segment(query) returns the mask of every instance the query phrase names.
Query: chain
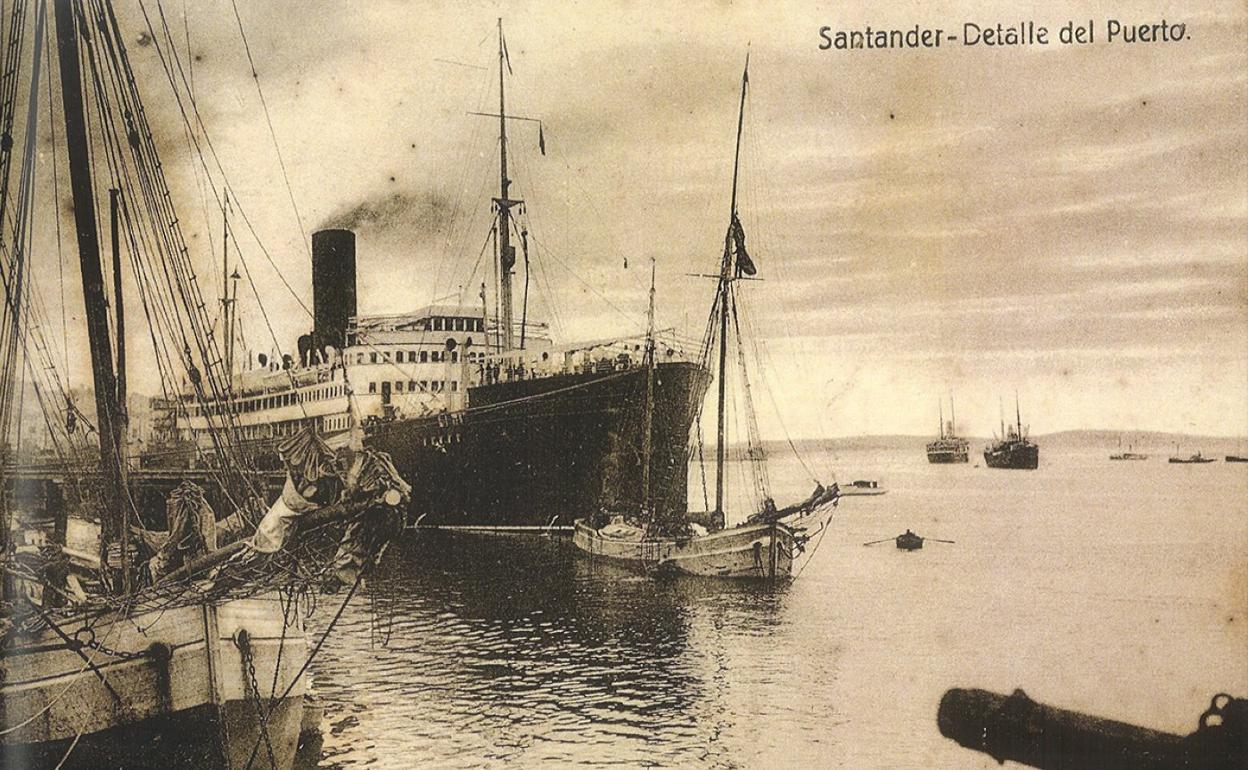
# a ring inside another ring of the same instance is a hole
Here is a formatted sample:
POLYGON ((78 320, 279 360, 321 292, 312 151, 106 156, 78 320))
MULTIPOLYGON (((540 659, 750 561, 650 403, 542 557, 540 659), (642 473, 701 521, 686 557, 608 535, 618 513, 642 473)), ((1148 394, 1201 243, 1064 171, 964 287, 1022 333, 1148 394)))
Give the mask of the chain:
POLYGON ((124 660, 130 660, 145 657, 148 653, 122 651, 109 647, 97 640, 93 627, 85 626, 76 631, 73 636, 73 640, 79 647, 96 651, 104 655, 124 660), (87 638, 83 639, 84 632, 87 638))
MULTIPOLYGON (((245 631, 241 631, 235 641, 240 651, 245 665, 248 679, 247 683, 247 695, 254 705, 259 719, 262 736, 271 767, 275 770, 278 768, 268 729, 267 720, 261 700, 259 686, 257 681, 254 660, 250 650, 249 637, 245 631)), ((254 762, 254 753, 252 758, 254 762)))

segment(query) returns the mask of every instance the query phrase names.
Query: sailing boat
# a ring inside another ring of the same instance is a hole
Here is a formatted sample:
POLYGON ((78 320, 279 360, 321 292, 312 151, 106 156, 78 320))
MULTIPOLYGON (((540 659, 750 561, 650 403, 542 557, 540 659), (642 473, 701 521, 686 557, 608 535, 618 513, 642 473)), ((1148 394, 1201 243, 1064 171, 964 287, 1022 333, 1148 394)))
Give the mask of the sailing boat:
MULTIPOLYGON (((350 586, 344 606, 398 529, 410 490, 383 454, 356 452, 347 471, 317 435, 302 432, 282 446, 289 476, 281 497, 265 513, 227 412, 220 412, 213 474, 239 511, 220 523, 200 487, 185 481, 168 500, 168 532, 146 530, 137 514, 126 455, 126 388, 120 245, 125 234, 161 367, 178 360, 206 403, 220 395, 222 363, 211 335, 202 334, 202 303, 152 134, 111 5, 55 0, 55 30, 66 144, 95 399, 98 445, 89 468, 68 447, 85 444, 87 433, 52 376, 24 261, 30 246, 42 47, 47 33, 47 4, 36 3, 24 160, 12 241, 0 244, 5 304, 0 381, 0 442, 9 439, 19 368, 29 374, 50 436, 63 459, 58 470, 81 514, 99 518, 99 554, 76 570, 65 559, 66 509, 55 477, 19 478, 22 468, 6 467, 0 526, 7 537, 16 506, 35 507, 56 522, 51 540, 24 532, 0 554, 4 576, 0 620, 0 756, 4 767, 203 766, 288 768, 292 765, 302 720, 307 667, 321 645, 307 649, 299 597, 316 586, 350 586), (112 328, 101 260, 92 159, 103 166, 108 156, 113 255, 112 328), (97 82, 91 103, 84 99, 83 62, 117 90, 97 82), (182 296, 185 304, 154 316, 154 296, 182 296), (88 125, 104 134, 96 141, 111 152, 94 154, 88 125), (160 347, 155 336, 175 336, 181 348, 160 347), (139 265, 165 267, 169 272, 139 274, 139 265)), ((0 148, 0 222, 8 199, 9 137, 26 9, 18 4, 12 16, 4 82, 11 84, 0 105, 6 141, 0 148)))
POLYGON ((1127 451, 1122 451, 1121 446, 1121 436, 1118 437, 1118 452, 1110 455, 1109 459, 1115 461, 1132 461, 1147 460, 1149 455, 1141 453, 1134 453, 1132 444, 1128 444, 1127 451))
MULTIPOLYGON (((603 507, 596 515, 575 520, 573 543, 591 556, 648 571, 743 579, 783 579, 792 577, 810 539, 824 532, 841 493, 834 482, 829 488, 818 483, 809 498, 779 510, 767 489, 765 459, 750 401, 736 303, 737 282, 754 275, 757 269, 745 249, 745 236, 737 206, 737 186, 748 74, 748 55, 742 81, 733 174, 731 214, 718 276, 718 287, 702 348, 706 360, 718 341, 718 392, 715 509, 700 517, 684 511, 657 507, 649 484, 652 449, 653 392, 655 377, 654 352, 654 268, 652 263, 645 362, 647 379, 642 431, 642 510, 615 512, 603 507), (728 525, 724 502, 726 387, 730 320, 735 331, 750 429, 745 459, 752 464, 762 508, 739 524, 728 525)), ((691 410, 699 410, 702 404, 691 404, 691 410)))
POLYGON ((968 463, 968 457, 969 443, 967 439, 955 435, 954 429, 955 421, 952 397, 950 397, 951 415, 950 420, 946 423, 943 417, 943 405, 938 402, 939 424, 940 433, 938 440, 927 444, 926 450, 929 463, 937 464, 968 463))

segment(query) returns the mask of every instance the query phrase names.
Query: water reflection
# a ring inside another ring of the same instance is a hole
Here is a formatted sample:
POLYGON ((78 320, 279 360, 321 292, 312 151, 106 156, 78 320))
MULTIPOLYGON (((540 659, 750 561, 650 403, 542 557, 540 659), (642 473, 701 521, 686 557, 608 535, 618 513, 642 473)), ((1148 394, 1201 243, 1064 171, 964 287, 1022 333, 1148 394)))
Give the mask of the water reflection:
POLYGON ((316 671, 316 687, 327 703, 324 767, 407 766, 416 760, 459 767, 519 761, 527 765, 588 760, 594 763, 733 764, 726 757, 714 758, 715 736, 727 726, 728 650, 734 636, 765 640, 782 615, 783 589, 692 579, 651 579, 582 557, 565 541, 537 538, 492 538, 432 533, 408 537, 396 547, 370 585, 366 598, 347 611, 316 671))

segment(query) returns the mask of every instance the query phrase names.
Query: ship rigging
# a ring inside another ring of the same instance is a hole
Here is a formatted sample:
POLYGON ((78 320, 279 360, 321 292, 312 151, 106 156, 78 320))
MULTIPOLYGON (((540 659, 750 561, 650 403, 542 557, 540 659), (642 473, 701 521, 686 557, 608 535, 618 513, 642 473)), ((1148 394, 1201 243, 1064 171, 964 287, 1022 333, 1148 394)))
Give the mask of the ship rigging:
POLYGON ((196 404, 212 403, 230 391, 221 350, 211 324, 117 16, 107 0, 53 0, 55 35, 50 34, 47 3, 12 3, 0 90, 0 213, 8 208, 14 144, 22 154, 16 215, 0 229, 0 272, 5 292, 0 354, 0 528, 6 535, 0 555, 0 753, 30 767, 177 766, 202 760, 228 767, 291 767, 301 724, 307 668, 326 637, 307 650, 299 605, 317 587, 349 586, 343 608, 401 526, 409 488, 384 455, 365 450, 340 458, 310 429, 293 436, 280 447, 287 474, 287 488, 271 505, 239 440, 235 415, 224 410, 209 426, 209 476, 215 483, 220 521, 203 488, 186 479, 154 513, 139 506, 126 451, 127 368, 123 266, 129 267, 165 387, 175 371, 190 383, 196 404), (35 222, 60 233, 60 195, 37 201, 36 178, 51 167, 54 192, 62 140, 66 154, 96 413, 90 425, 74 407, 47 334, 47 319, 29 257, 51 254, 34 240, 35 222), (44 56, 45 39, 55 40, 62 130, 56 131, 48 166, 37 151, 42 76, 48 78, 48 109, 52 112, 53 66, 44 56), (22 441, 25 415, 20 402, 33 390, 54 457, 36 466, 34 448, 22 441), (110 260, 101 247, 96 185, 108 188, 110 260), (24 139, 12 141, 19 82, 29 82, 24 139), (73 554, 66 539, 71 516, 99 547, 73 554), (156 512, 165 528, 150 524, 156 512))
MULTIPOLYGON (((655 509, 648 501, 647 477, 643 477, 643 505, 629 507, 627 495, 604 496, 597 511, 576 521, 573 540, 577 547, 591 556, 650 571, 672 572, 738 579, 786 579, 794 576, 809 559, 807 545, 813 537, 822 540, 840 495, 836 483, 826 488, 812 477, 815 489, 807 499, 779 510, 772 498, 766 456, 757 423, 738 304, 737 284, 757 275, 757 267, 746 249, 746 236, 738 208, 737 191, 741 167, 741 144, 749 80, 748 55, 742 77, 734 153, 730 215, 720 262, 715 295, 700 350, 699 365, 709 370, 713 356, 717 373, 714 508, 701 516, 684 508, 655 509), (755 495, 753 512, 730 523, 726 503, 728 400, 727 383, 730 359, 734 361, 746 425, 745 455, 755 495)), ((703 457, 700 418, 704 402, 698 399, 689 405, 698 426, 685 455, 703 457)), ((642 441, 642 467, 651 465, 649 441, 642 441)), ((643 410, 642 435, 651 432, 648 408, 643 410)), ((654 282, 652 277, 649 329, 653 327, 654 282)), ((653 379, 652 367, 646 367, 648 381, 653 379)), ((652 399, 647 387, 646 404, 652 399)))

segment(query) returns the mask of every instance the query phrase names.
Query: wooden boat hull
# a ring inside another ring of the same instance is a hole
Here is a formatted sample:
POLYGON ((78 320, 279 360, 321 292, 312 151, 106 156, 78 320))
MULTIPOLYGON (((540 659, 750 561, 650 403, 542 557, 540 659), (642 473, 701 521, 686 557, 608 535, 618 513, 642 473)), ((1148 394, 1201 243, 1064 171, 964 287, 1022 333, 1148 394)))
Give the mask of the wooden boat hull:
POLYGON ((736 579, 768 579, 787 578, 792 575, 794 558, 798 550, 796 530, 782 522, 747 524, 684 540, 626 540, 607 537, 581 519, 576 521, 573 537, 574 544, 593 558, 600 558, 643 570, 736 579))
MULTIPOLYGON (((94 670, 50 628, 4 653, 0 722, 8 732, 0 737, 0 756, 4 767, 54 767, 68 754, 64 767, 126 766, 131 767, 217 766, 231 768, 270 767, 269 745, 278 768, 292 767, 300 731, 305 678, 294 679, 308 654, 298 609, 288 607, 289 626, 276 593, 252 598, 133 612, 128 619, 112 613, 94 623, 94 639, 107 650, 83 646, 80 651, 90 659, 94 670)), ((82 618, 57 621, 71 637, 84 626, 82 618)))

